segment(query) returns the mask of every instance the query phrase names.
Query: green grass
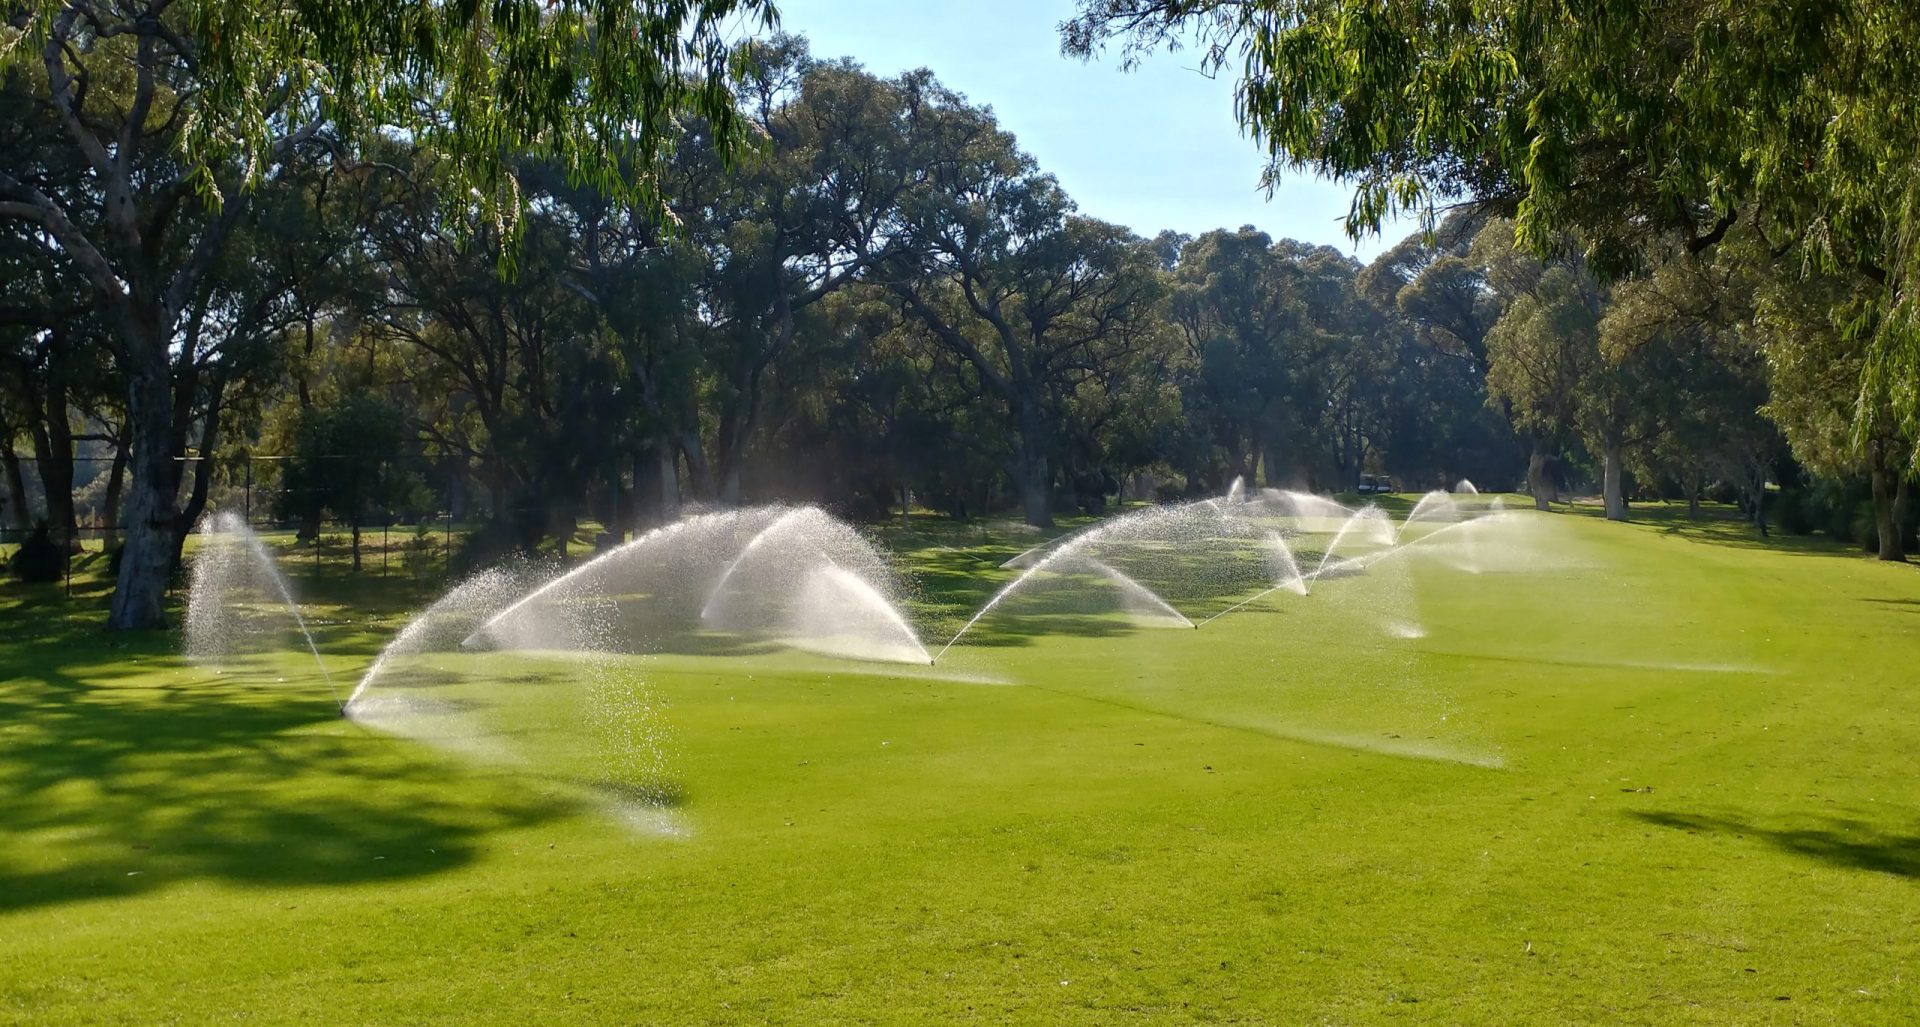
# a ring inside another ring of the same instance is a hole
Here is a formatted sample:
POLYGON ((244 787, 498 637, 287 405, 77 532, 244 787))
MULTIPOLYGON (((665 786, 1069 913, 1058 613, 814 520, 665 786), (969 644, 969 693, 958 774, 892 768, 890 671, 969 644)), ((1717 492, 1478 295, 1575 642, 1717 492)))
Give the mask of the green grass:
MULTIPOLYGON (((6 586, 0 617, 0 1018, 25 1023, 285 1022, 1890 1023, 1920 1022, 1920 681, 1920 574, 1805 539, 1759 544, 1728 519, 1696 524, 1658 507, 1625 526, 1564 512, 1533 521, 1556 561, 1534 573, 1415 573, 1423 638, 1397 640, 1378 631, 1385 575, 1325 582, 1313 597, 1274 596, 1196 631, 1132 630, 1103 618, 1008 619, 935 670, 889 673, 775 655, 654 657, 633 664, 665 707, 669 833, 632 829, 606 814, 581 766, 480 764, 342 721, 305 653, 256 658, 221 676, 181 662, 174 636, 111 637, 95 629, 105 584, 84 574, 75 592, 6 586)), ((997 566, 1033 537, 925 520, 884 534, 919 573, 921 618, 951 625, 1009 577, 997 566)), ((308 584, 331 672, 350 683, 431 588, 322 565, 308 584)), ((536 753, 575 713, 529 687, 518 745, 536 753)), ((460 678, 538 679, 533 657, 453 656, 460 678)))

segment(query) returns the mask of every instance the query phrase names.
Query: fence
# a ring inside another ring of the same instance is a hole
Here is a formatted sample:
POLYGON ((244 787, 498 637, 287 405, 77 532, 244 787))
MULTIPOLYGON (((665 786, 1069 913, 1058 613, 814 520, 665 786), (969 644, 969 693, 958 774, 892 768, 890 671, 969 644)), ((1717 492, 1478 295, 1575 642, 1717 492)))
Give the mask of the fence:
MULTIPOLYGON (((277 455, 244 454, 216 473, 196 531, 205 531, 213 515, 234 514, 269 546, 291 572, 307 561, 317 571, 329 562, 344 561, 351 550, 352 523, 335 517, 278 516, 284 499, 296 493, 272 482, 278 475, 255 477, 255 463, 277 463, 289 458, 277 455)), ((423 482, 439 480, 437 502, 420 504, 410 511, 389 510, 372 515, 361 523, 361 574, 443 576, 452 566, 456 534, 462 530, 455 517, 455 502, 465 495, 463 476, 451 461, 426 460, 420 468, 423 482)), ((71 595, 73 573, 91 570, 127 528, 118 516, 107 517, 105 493, 113 457, 77 454, 73 457, 75 525, 70 539, 59 525, 48 524, 56 543, 66 542, 66 588, 71 595)), ((17 456, 25 517, 17 515, 14 495, 0 496, 7 508, 0 518, 0 561, 9 555, 50 514, 36 457, 17 456)), ((182 496, 192 487, 193 472, 183 473, 182 496)), ((190 535, 186 547, 189 558, 196 544, 190 535)), ((207 458, 183 457, 180 462, 191 464, 207 458)))

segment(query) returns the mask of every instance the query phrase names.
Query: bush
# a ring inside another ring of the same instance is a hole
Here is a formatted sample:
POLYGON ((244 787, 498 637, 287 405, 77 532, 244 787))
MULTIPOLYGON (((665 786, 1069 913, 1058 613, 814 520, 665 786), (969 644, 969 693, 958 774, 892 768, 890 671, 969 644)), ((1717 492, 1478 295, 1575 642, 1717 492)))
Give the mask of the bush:
POLYGON ((1809 535, 1818 528, 1820 512, 1809 493, 1803 489, 1796 488, 1782 491, 1775 502, 1774 510, 1776 522, 1782 531, 1795 535, 1809 535))
POLYGON ((50 525, 43 520, 35 525, 9 561, 9 571, 20 580, 33 583, 51 583, 61 580, 66 567, 66 553, 53 539, 50 525))
POLYGON ((444 544, 444 538, 433 533, 428 523, 422 522, 416 526, 413 537, 404 543, 402 549, 402 564, 416 580, 429 576, 439 561, 439 556, 444 544))
POLYGON ((1879 547, 1879 534, 1874 512, 1868 503, 1856 507, 1853 513, 1850 528, 1852 538, 1858 541, 1862 549, 1867 552, 1877 552, 1879 547))
POLYGON ((461 538, 456 545, 452 561, 452 569, 455 573, 464 574, 495 565, 512 555, 528 555, 533 551, 526 527, 504 519, 491 519, 461 538))
POLYGON ((1819 479, 1808 494, 1808 515, 1825 534, 1840 542, 1859 542, 1873 534, 1870 491, 1863 479, 1819 479))

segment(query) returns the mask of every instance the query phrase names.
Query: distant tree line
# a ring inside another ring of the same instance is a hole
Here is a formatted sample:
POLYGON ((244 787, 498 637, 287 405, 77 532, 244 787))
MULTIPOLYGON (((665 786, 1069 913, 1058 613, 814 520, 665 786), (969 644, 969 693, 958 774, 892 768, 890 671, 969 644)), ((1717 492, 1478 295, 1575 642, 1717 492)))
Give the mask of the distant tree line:
POLYGON ((1912 538, 1912 493, 1920 427, 1920 122, 1909 114, 1920 83, 1920 6, 1871 0, 1808 4, 1793 0, 1496 0, 1468 5, 1401 0, 1079 0, 1077 14, 1060 27, 1065 51, 1088 59, 1114 48, 1125 62, 1164 48, 1194 47, 1204 69, 1237 76, 1241 122, 1269 151, 1271 175, 1306 171, 1355 183, 1350 231, 1365 232, 1404 212, 1432 221, 1450 207, 1511 222, 1468 257, 1509 301, 1498 326, 1486 334, 1490 391, 1533 445, 1533 476, 1573 434, 1604 461, 1608 514, 1623 516, 1621 479, 1635 465, 1693 482, 1708 476, 1737 485, 1761 521, 1764 480, 1783 484, 1781 522, 1801 529, 1816 522, 1866 542, 1885 560, 1904 560, 1912 538), (1781 433, 1796 464, 1767 458, 1766 435, 1781 433))
MULTIPOLYGON (((1492 487, 1526 486, 1540 505, 1591 479, 1616 518, 1634 495, 1736 498, 1764 527, 1769 482, 1791 487, 1796 521, 1827 526, 1865 503, 1878 517, 1837 529, 1902 554, 1914 449, 1900 416, 1863 435, 1857 406, 1872 354, 1834 311, 1875 303, 1848 274, 1787 275, 1771 238, 1734 224, 1710 245, 1624 276, 1576 220, 1552 229, 1478 180, 1458 209, 1364 267, 1334 250, 1238 229, 1148 238, 1084 215, 990 115, 923 71, 881 78, 779 35, 729 49, 701 16, 763 7, 715 0, 669 19, 650 5, 610 73, 593 4, 504 4, 485 12, 393 1, 385 12, 452 40, 423 66, 403 61, 412 43, 371 27, 381 5, 279 14, 292 24, 225 25, 200 4, 29 4, 13 17, 0 114, 0 420, 8 518, 74 538, 77 447, 113 454, 100 508, 128 530, 113 623, 156 624, 159 588, 199 515, 244 472, 276 487, 283 515, 312 533, 328 515, 352 528, 449 510, 486 524, 473 545, 497 551, 571 539, 584 519, 623 533, 674 518, 683 505, 809 498, 875 518, 919 505, 957 516, 1012 510, 1039 526, 1066 509, 1097 513, 1121 496, 1170 498, 1248 482, 1337 492, 1373 472, 1421 489, 1469 478, 1492 487), (473 44, 454 17, 478 18, 494 74, 477 77, 453 50, 473 44), (340 45, 340 67, 387 78, 379 90, 343 71, 314 79, 306 47, 340 45), (238 46, 251 46, 258 65, 230 66, 238 46), (249 452, 287 457, 248 468, 249 452)), ((1089 19, 1135 5, 1095 4, 1089 19)))

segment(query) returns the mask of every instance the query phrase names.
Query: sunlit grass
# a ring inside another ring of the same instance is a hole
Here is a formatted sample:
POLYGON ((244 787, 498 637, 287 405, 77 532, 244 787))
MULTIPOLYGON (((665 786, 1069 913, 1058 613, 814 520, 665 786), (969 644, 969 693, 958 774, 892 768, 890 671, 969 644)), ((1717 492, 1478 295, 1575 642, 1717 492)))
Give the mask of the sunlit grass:
MULTIPOLYGON (((1383 631, 1384 575, 1330 580, 1308 597, 1276 594, 1196 630, 1137 629, 1122 618, 1037 611, 1029 622, 990 623, 937 667, 895 669, 764 650, 733 658, 693 652, 615 658, 664 707, 657 779, 629 781, 592 758, 565 661, 536 654, 452 653, 432 659, 448 698, 511 692, 501 755, 413 742, 343 719, 304 653, 256 654, 219 673, 178 660, 176 638, 99 633, 105 583, 80 574, 75 592, 7 585, 0 611, 0 1017, 31 1023, 254 1019, 272 1022, 955 1022, 1913 1023, 1920 1013, 1920 805, 1912 781, 1920 746, 1920 575, 1812 541, 1758 544, 1736 523, 1654 508, 1624 527, 1578 512, 1539 517, 1552 560, 1478 575, 1423 564, 1410 572, 1421 637, 1383 631)), ((1019 572, 999 566, 1042 538, 1013 528, 916 519, 910 534, 876 525, 919 584, 910 612, 934 641, 1019 572)), ((315 602, 320 645, 334 676, 353 681, 439 584, 348 570, 332 548, 305 578, 291 553, 288 574, 315 602)))

